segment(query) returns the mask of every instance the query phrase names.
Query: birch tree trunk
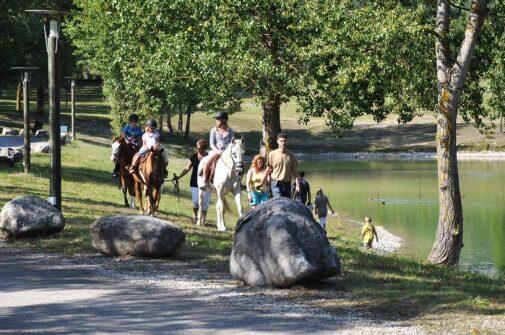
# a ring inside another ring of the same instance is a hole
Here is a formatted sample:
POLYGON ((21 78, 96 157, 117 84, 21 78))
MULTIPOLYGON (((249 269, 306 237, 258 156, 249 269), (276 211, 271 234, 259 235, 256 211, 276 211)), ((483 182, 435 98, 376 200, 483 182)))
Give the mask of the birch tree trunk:
POLYGON ((439 191, 439 220, 435 240, 428 259, 434 263, 448 265, 455 265, 459 263, 460 252, 463 245, 463 213, 460 193, 457 157, 456 124, 459 101, 467 75, 470 62, 486 13, 487 1, 483 0, 473 0, 464 38, 455 63, 451 65, 449 42, 448 38, 450 26, 449 12, 450 0, 439 0, 437 6, 436 29, 436 46, 438 92, 437 115, 437 133, 436 137, 437 149, 437 160, 439 191))

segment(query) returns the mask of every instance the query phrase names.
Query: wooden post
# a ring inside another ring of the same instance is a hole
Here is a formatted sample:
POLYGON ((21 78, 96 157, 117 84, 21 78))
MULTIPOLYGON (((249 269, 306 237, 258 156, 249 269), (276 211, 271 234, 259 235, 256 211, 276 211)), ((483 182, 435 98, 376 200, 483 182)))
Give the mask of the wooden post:
POLYGON ((59 71, 59 52, 57 52, 57 47, 59 36, 59 29, 60 21, 51 17, 50 24, 50 31, 47 40, 48 61, 49 113, 50 135, 50 195, 49 200, 57 209, 61 211, 61 160, 60 115, 60 94, 59 71))
POLYGON ((30 171, 30 130, 29 107, 29 71, 25 71, 23 77, 23 107, 24 129, 24 147, 23 154, 24 168, 24 172, 28 174, 30 171))
POLYGON ((71 82, 71 120, 72 140, 75 141, 76 139, 75 120, 75 79, 72 79, 71 82))

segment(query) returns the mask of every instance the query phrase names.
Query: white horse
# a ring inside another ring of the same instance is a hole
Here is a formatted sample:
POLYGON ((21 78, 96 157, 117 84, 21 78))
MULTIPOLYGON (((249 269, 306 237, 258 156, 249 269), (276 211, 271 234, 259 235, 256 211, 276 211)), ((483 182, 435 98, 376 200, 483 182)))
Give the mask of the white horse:
MULTIPOLYGON (((216 208, 217 216, 217 225, 218 231, 226 231, 224 213, 227 206, 225 198, 225 194, 231 191, 233 193, 239 216, 242 216, 241 193, 241 178, 244 171, 243 158, 245 150, 244 139, 242 138, 232 142, 224 151, 220 156, 216 164, 213 185, 216 190, 217 196, 216 208)), ((201 212, 205 191, 199 189, 199 207, 197 225, 203 225, 201 212)), ((201 172, 207 158, 206 157, 199 163, 198 174, 198 185, 203 187, 204 181, 201 172)))

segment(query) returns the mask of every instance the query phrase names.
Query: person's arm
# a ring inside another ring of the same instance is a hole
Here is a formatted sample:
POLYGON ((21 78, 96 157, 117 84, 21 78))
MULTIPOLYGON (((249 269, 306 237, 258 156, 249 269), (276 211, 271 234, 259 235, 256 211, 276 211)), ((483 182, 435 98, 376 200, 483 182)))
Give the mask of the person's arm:
POLYGON ((186 166, 182 171, 181 173, 177 178, 177 179, 181 179, 183 177, 191 170, 193 165, 192 164, 191 160, 189 160, 188 164, 186 166))
MULTIPOLYGON (((292 155, 293 161, 291 169, 292 169, 292 175, 294 176, 298 176, 298 162, 293 153, 292 155)), ((296 186, 295 188, 295 192, 300 193, 299 178, 297 177, 295 177, 296 186)))
POLYGON ((327 197, 327 204, 332 213, 333 216, 335 212, 334 211, 330 203, 329 204, 329 200, 327 197))
POLYGON ((252 195, 251 196, 252 186, 252 169, 249 169, 249 170, 246 177, 246 182, 247 192, 248 200, 251 201, 252 195))
POLYGON ((211 149, 219 152, 219 150, 216 145, 216 129, 215 127, 211 129, 209 140, 209 145, 211 149))
POLYGON ((311 205, 311 196, 310 185, 307 181, 307 199, 308 203, 305 205, 311 205))

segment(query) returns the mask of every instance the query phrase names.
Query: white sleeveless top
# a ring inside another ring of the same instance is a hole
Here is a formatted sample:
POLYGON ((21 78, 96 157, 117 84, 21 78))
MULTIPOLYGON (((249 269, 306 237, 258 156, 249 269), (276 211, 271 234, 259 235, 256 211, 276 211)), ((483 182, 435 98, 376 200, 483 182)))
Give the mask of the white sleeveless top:
POLYGON ((145 142, 147 146, 147 149, 151 149, 157 142, 160 136, 159 132, 157 131, 151 132, 153 133, 145 132, 142 137, 142 138, 145 142))

